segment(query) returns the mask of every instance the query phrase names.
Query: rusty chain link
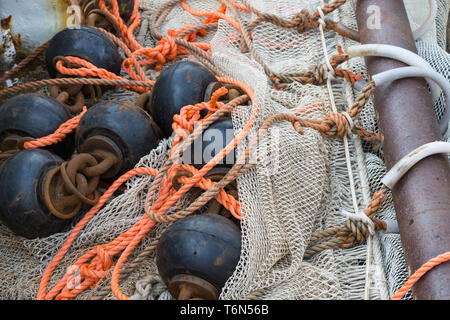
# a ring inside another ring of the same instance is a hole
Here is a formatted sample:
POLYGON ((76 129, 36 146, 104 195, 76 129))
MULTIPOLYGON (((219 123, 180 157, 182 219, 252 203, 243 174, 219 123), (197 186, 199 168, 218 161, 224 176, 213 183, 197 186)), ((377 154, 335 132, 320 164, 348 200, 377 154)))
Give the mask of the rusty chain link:
POLYGON ((52 169, 47 175, 45 179, 43 192, 44 196, 44 201, 48 208, 51 214, 61 219, 71 219, 79 212, 83 204, 94 206, 98 201, 101 195, 96 190, 100 182, 100 177, 111 169, 119 160, 114 154, 101 150, 91 154, 83 153, 76 156, 71 160, 60 165, 52 169), (101 158, 100 162, 97 158, 101 158))
POLYGON ((0 145, 0 167, 7 160, 18 152, 24 150, 24 145, 26 142, 34 140, 32 137, 24 137, 12 134, 8 136, 3 139, 0 145))

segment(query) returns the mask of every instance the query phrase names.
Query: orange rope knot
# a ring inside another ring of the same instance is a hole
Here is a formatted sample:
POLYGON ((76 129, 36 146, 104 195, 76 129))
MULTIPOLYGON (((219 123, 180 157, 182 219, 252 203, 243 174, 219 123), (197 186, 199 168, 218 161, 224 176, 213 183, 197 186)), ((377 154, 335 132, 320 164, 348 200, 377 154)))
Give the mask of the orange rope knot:
MULTIPOLYGON (((202 173, 192 166, 187 164, 181 165, 174 164, 168 171, 167 177, 162 180, 158 199, 151 205, 151 211, 159 215, 164 215, 170 208, 176 202, 188 191, 193 187, 198 187, 207 190, 216 184, 210 180, 202 177, 208 172, 202 173), (184 177, 177 180, 183 184, 182 191, 178 191, 173 188, 172 182, 175 176, 182 170, 186 171, 198 176, 200 178, 192 177, 190 178, 184 177)), ((180 114, 174 115, 174 121, 172 126, 176 134, 172 147, 171 156, 175 149, 175 146, 182 142, 189 134, 193 132, 195 125, 198 121, 203 121, 209 117, 215 112, 225 106, 223 103, 219 102, 219 98, 227 94, 229 92, 224 86, 214 92, 209 102, 204 102, 193 105, 189 105, 182 108, 180 114), (200 111, 207 109, 208 113, 204 120, 200 120, 200 111)), ((241 219, 239 202, 222 190, 214 197, 238 219, 241 219)))
POLYGON ((328 116, 324 121, 324 122, 328 124, 329 130, 325 131, 324 133, 328 135, 332 135, 340 138, 349 133, 349 124, 348 120, 345 116, 340 113, 333 113, 328 116))

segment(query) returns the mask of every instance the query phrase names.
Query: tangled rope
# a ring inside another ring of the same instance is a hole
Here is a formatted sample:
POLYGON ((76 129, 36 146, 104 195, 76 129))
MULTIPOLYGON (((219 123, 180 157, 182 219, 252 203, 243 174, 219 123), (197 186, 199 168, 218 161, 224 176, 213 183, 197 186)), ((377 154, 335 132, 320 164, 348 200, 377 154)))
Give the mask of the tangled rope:
MULTIPOLYGON (((111 289, 118 299, 130 299, 120 291, 119 283, 121 270, 128 257, 145 235, 157 222, 173 222, 190 214, 214 197, 228 209, 235 217, 240 218, 240 208, 238 202, 223 191, 224 187, 253 165, 244 164, 250 153, 250 147, 255 145, 263 133, 274 123, 280 121, 291 121, 298 133, 303 133, 302 127, 308 127, 318 130, 328 136, 341 136, 347 132, 349 127, 347 117, 336 114, 322 121, 317 121, 299 118, 291 115, 277 115, 267 119, 238 162, 220 182, 214 183, 203 178, 205 174, 230 152, 247 136, 257 117, 258 109, 254 99, 253 89, 232 79, 220 78, 218 81, 232 83, 241 86, 254 103, 252 115, 242 131, 219 154, 200 170, 178 163, 180 154, 200 135, 207 126, 238 104, 244 102, 245 98, 237 98, 226 106, 218 102, 219 97, 226 93, 226 89, 220 89, 213 94, 211 101, 183 108, 179 115, 174 117, 174 128, 176 135, 169 159, 159 172, 146 168, 135 169, 118 179, 74 229, 64 245, 46 269, 42 279, 37 299, 70 299, 97 283, 100 279, 106 277, 110 268, 114 267, 111 280, 111 289), (64 256, 73 241, 87 222, 99 210, 101 206, 125 180, 137 174, 150 174, 155 176, 154 182, 148 192, 145 209, 146 213, 136 225, 111 243, 91 250, 73 265, 79 268, 83 282, 75 289, 68 289, 65 282, 72 274, 66 274, 50 292, 46 293, 46 287, 52 272, 64 256), (191 187, 199 187, 207 191, 186 210, 167 216, 167 212, 191 187), (185 169, 192 173, 192 177, 180 179, 183 184, 179 190, 175 190, 171 184, 173 178, 179 169, 185 169), (205 109, 209 111, 207 117, 200 121, 200 111, 205 109), (112 258, 121 252, 118 262, 113 267, 112 258), (158 188, 158 199, 153 201, 158 188), (200 126, 194 129, 194 124, 199 122, 200 126)), ((373 89, 373 85, 368 85, 349 113, 352 118, 357 118, 373 89)), ((107 77, 111 75, 80 60, 65 57, 68 61, 85 67, 86 75, 107 77)), ((126 32, 126 26, 119 24, 122 29, 122 37, 129 46, 133 46, 133 38, 128 35, 133 25, 126 32)), ((222 16, 225 8, 221 6, 220 12, 212 14, 194 12, 198 15, 208 15, 206 23, 210 23, 212 17, 216 18, 222 16)), ((58 61, 58 70, 63 74, 71 71, 63 68, 62 61, 58 61)), ((187 34, 185 39, 194 39, 195 35, 187 34)), ((130 60, 124 68, 136 64, 130 60)), ((159 59, 159 63, 163 64, 163 59, 159 59)), ((344 60, 337 57, 336 61, 344 60)))
MULTIPOLYGON (((121 18, 118 5, 117 0, 108 0, 112 11, 107 8, 105 0, 99 0, 98 4, 103 13, 109 17, 114 22, 118 29, 121 39, 118 38, 105 30, 99 29, 105 34, 122 49, 127 57, 122 63, 122 67, 132 79, 140 81, 149 81, 145 74, 143 67, 154 65, 155 70, 159 71, 166 62, 171 60, 180 55, 185 55, 190 53, 188 49, 195 49, 203 51, 210 50, 210 44, 195 42, 197 35, 204 35, 205 30, 193 30, 186 34, 184 32, 194 26, 189 25, 178 30, 169 30, 169 36, 162 37, 154 48, 144 48, 137 42, 134 36, 134 32, 141 22, 139 11, 139 0, 134 0, 134 9, 128 25, 121 18), (178 44, 175 38, 183 33, 183 46, 178 44)), ((98 68, 89 62, 81 58, 66 56, 59 59, 56 64, 56 68, 61 74, 65 75, 81 77, 98 77, 102 79, 119 80, 127 80, 104 69, 98 68), (69 66, 70 64, 78 67, 69 66)), ((211 23, 216 23, 221 17, 224 18, 225 7, 221 5, 221 8, 206 19, 202 24, 207 25, 211 23)), ((125 89, 132 90, 141 93, 149 91, 145 87, 133 86, 124 86, 125 89)))
MULTIPOLYGON (((251 148, 256 145, 264 132, 273 124, 280 121, 290 121, 297 132, 303 133, 302 127, 310 127, 331 135, 339 136, 342 130, 338 130, 336 122, 326 119, 321 122, 305 119, 289 114, 283 114, 275 115, 266 120, 237 163, 221 181, 215 184, 202 177, 213 167, 249 133, 255 119, 258 108, 254 107, 253 116, 244 128, 227 147, 199 171, 192 170, 193 176, 182 180, 183 186, 176 192, 171 185, 172 172, 176 172, 178 156, 200 135, 207 126, 216 120, 224 113, 230 111, 232 107, 242 102, 244 98, 238 98, 226 105, 218 103, 218 98, 226 93, 226 89, 219 89, 213 96, 211 101, 193 106, 185 106, 179 117, 175 117, 174 128, 190 129, 192 131, 188 136, 184 130, 177 130, 178 135, 182 135, 183 139, 177 138, 169 159, 159 172, 145 168, 135 169, 124 175, 116 181, 100 199, 96 206, 92 208, 74 229, 64 245, 45 270, 38 295, 38 299, 72 299, 81 292, 94 285, 101 279, 108 275, 107 270, 113 267, 111 260, 113 256, 122 253, 114 267, 112 274, 111 283, 112 291, 118 299, 130 299, 121 292, 119 284, 120 271, 128 257, 137 245, 157 222, 173 222, 186 216, 216 196, 219 202, 229 209, 238 208, 238 201, 229 201, 218 192, 225 186, 251 167, 251 165, 244 165, 249 156, 251 148), (46 295, 45 289, 53 270, 64 256, 73 241, 84 226, 123 182, 137 174, 150 174, 156 177, 148 193, 146 208, 146 213, 135 226, 112 242, 90 251, 73 265, 79 268, 81 276, 84 280, 76 289, 70 290, 66 287, 66 282, 72 274, 66 274, 61 281, 46 295), (167 216, 167 211, 189 190, 195 186, 209 190, 198 199, 186 210, 167 216), (198 130, 193 128, 192 124, 199 118, 198 113, 204 109, 208 109, 208 115, 201 123, 198 130), (149 204, 158 188, 159 196, 149 211, 149 204), (170 176, 164 177, 170 171, 170 176)), ((366 92, 363 93, 349 113, 356 117, 361 110, 366 92)), ((345 235, 339 234, 339 238, 346 237, 342 244, 358 241, 362 241, 360 236, 351 237, 351 233, 345 235)), ((376 212, 378 203, 375 198, 371 206, 367 210, 368 215, 376 212)), ((354 234, 354 226, 346 226, 354 234)), ((253 97, 253 92, 247 87, 243 90, 250 90, 249 95, 253 97)), ((178 168, 190 169, 184 165, 178 168)), ((222 82, 231 81, 221 78, 222 82)), ((338 119, 348 119, 344 116, 338 119)))

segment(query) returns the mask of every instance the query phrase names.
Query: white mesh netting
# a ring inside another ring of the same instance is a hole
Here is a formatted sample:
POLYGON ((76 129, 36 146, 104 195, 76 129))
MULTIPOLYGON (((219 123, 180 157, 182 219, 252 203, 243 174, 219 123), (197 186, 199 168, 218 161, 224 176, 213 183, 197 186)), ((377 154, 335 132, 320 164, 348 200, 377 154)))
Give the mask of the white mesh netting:
MULTIPOLYGON (((327 250, 308 260, 303 259, 311 234, 316 231, 343 224, 347 218, 340 211, 354 212, 344 145, 342 139, 326 139, 313 129, 305 129, 304 135, 299 135, 289 123, 282 122, 271 126, 258 145, 258 165, 238 179, 239 198, 247 220, 242 225, 242 253, 238 267, 221 294, 221 299, 241 299, 257 289, 265 289, 260 299, 364 299, 367 281, 370 299, 389 299, 408 277, 399 235, 379 233, 372 238, 369 249, 365 244, 346 249, 327 250), (371 259, 370 269, 366 271, 368 251, 371 259)), ((244 82, 253 88, 260 109, 259 126, 269 116, 279 113, 297 112, 315 105, 314 111, 304 116, 315 119, 322 119, 330 113, 330 96, 326 85, 316 86, 293 83, 281 90, 274 90, 260 65, 255 62, 250 53, 243 54, 240 49, 239 33, 226 21, 220 20, 217 30, 205 38, 212 44, 212 60, 229 76, 244 82)), ((35 299, 43 270, 65 241, 69 231, 43 239, 27 240, 15 236, 5 227, 0 225, 0 299, 35 299)), ((96 246, 110 242, 137 222, 144 212, 145 196, 153 177, 134 177, 126 183, 127 190, 113 199, 87 224, 60 265, 53 274, 50 289, 79 257, 96 246)), ((293 29, 282 29, 268 23, 262 23, 252 30, 256 51, 274 73, 301 72, 325 62, 319 31, 314 29, 302 35, 293 29)), ((372 194, 379 189, 381 178, 386 171, 381 150, 376 152, 357 137, 348 137, 351 165, 359 210, 364 210, 372 194)), ((446 47, 444 28, 447 24, 448 2, 438 1, 438 17, 424 39, 417 42, 419 53, 439 72, 449 79, 449 56, 442 48, 446 47)), ((162 284, 153 285, 157 271, 153 256, 141 260, 139 266, 128 279, 120 282, 123 292, 137 299, 172 299, 162 284)), ((258 1, 250 1, 255 8, 289 18, 304 7, 313 12, 321 3, 317 0, 294 0, 258 1)), ((157 43, 151 38, 148 28, 154 11, 168 0, 141 0, 142 25, 136 39, 145 46, 153 46, 157 43)), ((168 16, 161 28, 162 33, 193 23, 201 22, 202 18, 192 16, 177 5, 168 16)), ((346 111, 358 93, 340 79, 332 84, 334 100, 339 111, 346 111)), ((137 165, 159 168, 167 158, 172 141, 166 139, 137 165)), ((331 18, 353 28, 357 29, 352 2, 348 2, 331 14, 331 18)), ((325 36, 328 54, 335 53, 339 43, 344 49, 356 43, 327 30, 325 36)), ((423 1, 405 1, 413 29, 424 19, 423 1)), ((365 129, 378 131, 372 102, 370 100, 358 121, 365 129)), ((235 133, 242 129, 250 115, 251 107, 241 106, 232 112, 235 133)), ((101 281, 95 289, 84 291, 78 299, 92 299, 110 287, 110 278, 101 281)), ((166 226, 160 226, 145 237, 128 260, 132 261, 166 226)), ((208 0, 186 1, 194 9, 205 11, 217 10, 219 2, 208 0)), ((105 97, 133 102, 137 95, 117 89, 106 93, 105 97)), ((353 59, 342 66, 367 77, 363 59, 353 59)), ((396 220, 392 201, 389 197, 379 214, 381 218, 396 220)), ((444 104, 442 97, 435 106, 438 119, 442 116, 444 104)), ((238 146, 238 154, 247 146, 247 139, 238 146)), ((242 14, 246 22, 253 20, 249 14, 242 14)), ((149 77, 155 79, 158 73, 151 71, 149 77)), ((114 299, 111 291, 104 298, 114 299)))

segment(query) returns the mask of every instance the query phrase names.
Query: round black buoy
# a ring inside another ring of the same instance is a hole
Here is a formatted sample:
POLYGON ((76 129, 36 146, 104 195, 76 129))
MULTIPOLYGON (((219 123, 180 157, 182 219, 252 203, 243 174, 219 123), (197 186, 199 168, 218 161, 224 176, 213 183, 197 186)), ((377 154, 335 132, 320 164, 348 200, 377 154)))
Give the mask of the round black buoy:
MULTIPOLYGON (((198 169, 200 169, 211 160, 234 139, 234 135, 233 124, 231 118, 224 117, 210 125, 185 151, 183 155, 183 162, 192 165, 198 169)), ((225 158, 220 160, 216 167, 223 167, 230 168, 235 164, 236 158, 236 152, 234 148, 225 158)))
POLYGON ((106 179, 112 179, 132 169, 142 157, 146 155, 159 144, 161 138, 157 127, 149 115, 143 110, 135 105, 126 102, 114 101, 109 101, 96 104, 87 111, 81 120, 76 131, 76 145, 79 153, 90 153, 94 155, 100 149, 114 154, 120 161, 115 165, 102 177, 106 179))
POLYGON ((175 223, 163 233, 156 249, 156 261, 160 275, 167 285, 172 296, 178 300, 199 299, 213 300, 217 299, 226 282, 232 275, 240 259, 241 239, 239 228, 227 219, 218 215, 207 214, 187 217, 175 223))
MULTIPOLYGON (((70 114, 64 105, 56 99, 34 94, 22 94, 14 97, 4 102, 0 108, 0 145, 1 151, 7 151, 15 148, 15 144, 22 138, 41 138, 53 133, 57 130, 59 126, 70 119, 70 114)), ((45 148, 64 158, 68 158, 74 152, 74 143, 73 135, 69 135, 64 140, 59 143, 45 148)))
POLYGON ((47 69, 51 77, 57 77, 57 72, 54 59, 59 56, 72 56, 84 59, 95 65, 97 67, 105 69, 118 75, 121 69, 121 59, 117 48, 113 41, 108 38, 105 34, 93 28, 85 26, 76 26, 78 27, 68 28, 61 31, 52 38, 46 52, 46 63, 47 69))
POLYGON ((188 61, 182 61, 172 65, 163 71, 153 87, 150 102, 147 109, 163 132, 168 138, 172 133, 173 116, 180 113, 181 108, 187 105, 194 105, 198 103, 203 102, 205 98, 205 94, 209 84, 218 81, 212 72, 207 69, 200 64, 188 61))
POLYGON ((44 204, 43 185, 45 177, 48 172, 62 163, 62 159, 48 151, 39 149, 33 150, 24 150, 17 153, 7 160, 0 169, 0 220, 16 234, 31 239, 48 236, 61 231, 70 223, 70 220, 61 220, 52 215, 44 204))

